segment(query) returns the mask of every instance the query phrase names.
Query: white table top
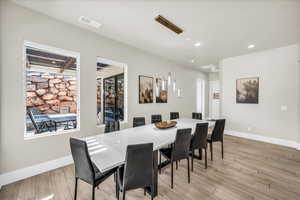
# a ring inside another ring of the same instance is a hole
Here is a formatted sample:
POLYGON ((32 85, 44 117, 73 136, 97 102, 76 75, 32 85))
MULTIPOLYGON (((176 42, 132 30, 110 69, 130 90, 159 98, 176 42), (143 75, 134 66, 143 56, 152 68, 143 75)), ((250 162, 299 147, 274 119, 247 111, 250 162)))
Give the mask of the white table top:
POLYGON ((192 134, 195 132, 196 123, 209 123, 209 126, 214 126, 214 122, 201 120, 191 119, 176 119, 177 123, 176 127, 164 130, 158 129, 152 124, 147 125, 133 128, 124 129, 119 131, 103 134, 96 135, 91 137, 85 138, 84 139, 87 143, 90 155, 92 160, 100 171, 104 172, 122 164, 125 162, 126 150, 127 146, 132 144, 153 143, 153 150, 157 150, 165 146, 174 142, 177 130, 177 129, 188 128, 192 128, 192 134))

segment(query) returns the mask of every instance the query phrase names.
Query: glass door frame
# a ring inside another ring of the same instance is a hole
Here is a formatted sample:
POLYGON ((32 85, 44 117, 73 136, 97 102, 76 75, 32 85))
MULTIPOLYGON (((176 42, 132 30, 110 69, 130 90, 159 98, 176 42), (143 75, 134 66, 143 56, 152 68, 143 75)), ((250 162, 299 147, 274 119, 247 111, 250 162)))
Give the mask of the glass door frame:
MULTIPOLYGON (((124 118, 123 121, 120 122, 121 124, 128 123, 128 65, 125 63, 123 63, 111 60, 105 58, 97 57, 97 62, 103 63, 105 64, 112 65, 116 66, 123 67, 124 79, 124 115, 123 113, 124 118)), ((98 124, 95 126, 100 127, 104 127, 104 124, 99 124, 95 123, 98 124)), ((104 100, 102 103, 102 110, 104 110, 104 100)), ((97 105, 96 107, 96 113, 97 111, 97 105)))

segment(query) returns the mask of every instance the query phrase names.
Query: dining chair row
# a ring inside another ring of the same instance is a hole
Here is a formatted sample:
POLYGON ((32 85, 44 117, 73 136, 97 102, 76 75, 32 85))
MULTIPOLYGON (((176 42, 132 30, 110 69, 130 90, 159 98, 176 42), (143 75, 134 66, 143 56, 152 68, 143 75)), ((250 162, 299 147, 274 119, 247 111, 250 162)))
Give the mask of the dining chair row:
MULTIPOLYGON (((77 187, 79 179, 92 185, 92 199, 95 200, 95 188, 109 177, 114 174, 116 178, 116 196, 119 200, 119 193, 123 192, 123 200, 125 200, 126 191, 139 188, 150 191, 151 199, 153 199, 153 186, 154 182, 153 177, 153 143, 144 144, 128 145, 127 148, 125 161, 125 165, 114 168, 102 173, 91 160, 88 150, 87 143, 83 140, 72 138, 70 138, 70 145, 75 167, 75 186, 74 199, 76 200, 77 196, 77 187)), ((160 163, 159 171, 161 174, 161 156, 164 156, 171 166, 171 188, 173 188, 174 176, 174 161, 176 164, 176 169, 178 168, 177 161, 186 159, 187 163, 188 183, 190 183, 190 156, 191 158, 191 171, 194 171, 194 154, 195 150, 199 149, 199 155, 202 155, 202 150, 205 149, 205 168, 207 168, 207 143, 210 143, 211 159, 213 159, 213 155, 212 142, 221 142, 222 146, 222 159, 224 158, 223 145, 223 136, 225 123, 225 119, 216 120, 212 135, 208 137, 208 123, 196 123, 195 134, 191 134, 192 129, 178 129, 177 131, 175 140, 171 147, 159 150, 160 157, 159 162, 160 163)))
POLYGON ((199 155, 202 159, 202 151, 204 148, 205 154, 205 168, 207 168, 207 143, 210 143, 211 160, 213 160, 213 151, 212 144, 215 142, 221 142, 222 159, 224 158, 223 141, 224 130, 225 124, 225 119, 220 119, 215 121, 215 125, 212 134, 208 137, 208 123, 197 123, 195 131, 193 135, 191 135, 191 129, 178 129, 175 140, 171 147, 167 148, 160 149, 159 164, 160 168, 159 169, 159 173, 161 173, 162 162, 161 161, 161 155, 167 160, 168 164, 171 164, 171 188, 173 188, 174 171, 173 166, 175 161, 176 167, 177 170, 178 166, 178 162, 181 160, 186 159, 187 161, 188 183, 190 183, 190 165, 189 160, 191 156, 191 171, 194 171, 194 162, 195 150, 199 150, 199 155))
MULTIPOLYGON (((134 117, 133 120, 133 127, 135 127, 145 125, 145 117, 134 117)), ((155 123, 162 122, 162 115, 160 114, 152 114, 151 117, 151 123, 155 123)), ((170 120, 179 119, 179 112, 170 112, 170 120)), ((194 112, 192 114, 192 119, 197 119, 202 120, 202 113, 198 113, 194 112)))

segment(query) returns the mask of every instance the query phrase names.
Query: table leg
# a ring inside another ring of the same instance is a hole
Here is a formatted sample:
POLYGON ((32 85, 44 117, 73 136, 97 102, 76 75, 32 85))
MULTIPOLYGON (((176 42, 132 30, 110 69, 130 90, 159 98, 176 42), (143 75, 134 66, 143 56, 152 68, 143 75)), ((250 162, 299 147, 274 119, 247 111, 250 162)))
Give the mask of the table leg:
MULTIPOLYGON (((158 194, 158 150, 155 150, 153 153, 153 197, 156 197, 158 194)), ((147 191, 151 196, 151 188, 147 188, 146 192, 147 191)))

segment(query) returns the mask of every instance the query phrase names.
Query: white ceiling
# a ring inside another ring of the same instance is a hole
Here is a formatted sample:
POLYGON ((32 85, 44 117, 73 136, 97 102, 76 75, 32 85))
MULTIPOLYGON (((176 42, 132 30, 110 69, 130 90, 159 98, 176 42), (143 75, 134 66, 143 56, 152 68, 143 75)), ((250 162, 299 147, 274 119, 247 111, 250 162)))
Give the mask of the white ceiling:
POLYGON ((177 0, 169 1, 139 1, 135 0, 127 1, 126 0, 120 1, 114 0, 110 1, 92 0, 47 0, 14 0, 16 3, 58 19, 95 32, 106 37, 119 41, 160 56, 176 62, 182 65, 198 68, 203 65, 216 64, 220 59, 228 57, 246 54, 250 52, 293 44, 300 41, 300 1, 294 0, 267 0, 263 1, 255 0, 240 0, 182 1, 177 0), (184 29, 184 33, 180 35, 173 33, 153 20, 159 13, 180 27, 184 29), (85 16, 100 22, 102 25, 98 30, 78 22, 79 16, 85 16), (256 44, 255 48, 250 50, 246 47, 250 44, 256 44), (193 46, 195 42, 200 42, 201 46, 197 48, 193 46), (190 61, 194 59, 194 64, 190 61))

